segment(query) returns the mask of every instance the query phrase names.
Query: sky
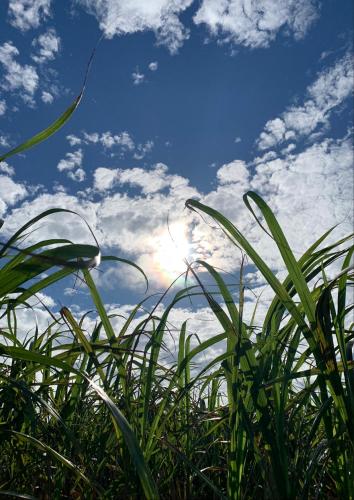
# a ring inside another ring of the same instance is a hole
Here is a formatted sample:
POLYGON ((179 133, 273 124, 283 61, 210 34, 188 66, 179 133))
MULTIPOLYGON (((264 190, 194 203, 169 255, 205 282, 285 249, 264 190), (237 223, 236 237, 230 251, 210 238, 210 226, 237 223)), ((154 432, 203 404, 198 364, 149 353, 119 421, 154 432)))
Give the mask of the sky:
MULTIPOLYGON (((333 239, 348 234, 353 229, 353 118, 352 1, 327 0, 64 0, 0 0, 0 155, 55 121, 79 93, 92 49, 97 48, 82 101, 68 123, 46 142, 0 164, 0 216, 4 221, 0 236, 3 241, 30 218, 51 207, 70 208, 84 217, 94 232, 104 254, 131 259, 144 269, 150 281, 149 293, 162 292, 185 268, 183 260, 204 259, 221 270, 233 282, 237 281, 241 255, 216 226, 185 210, 185 201, 192 197, 222 212, 242 231, 276 273, 282 277, 283 264, 271 240, 264 234, 245 207, 241 196, 249 190, 257 191, 273 209, 297 257, 326 230, 338 223, 333 239)), ((94 275, 109 310, 128 312, 136 302, 146 297, 143 278, 130 267, 105 262, 94 275)), ((93 243, 92 237, 80 218, 73 215, 59 215, 43 223, 28 239, 34 241, 52 237, 68 238, 77 243, 93 243)), ((89 297, 78 281, 72 278, 49 290, 41 298, 56 312, 64 304, 79 312, 89 308, 89 297)), ((177 322, 188 317, 194 324, 211 321, 210 314, 199 301, 178 305, 173 313, 177 322)), ((246 296, 250 312, 263 281, 251 264, 246 269, 246 296)), ((36 311, 41 322, 47 319, 39 304, 36 311)), ((209 281, 203 272, 200 279, 209 281)))

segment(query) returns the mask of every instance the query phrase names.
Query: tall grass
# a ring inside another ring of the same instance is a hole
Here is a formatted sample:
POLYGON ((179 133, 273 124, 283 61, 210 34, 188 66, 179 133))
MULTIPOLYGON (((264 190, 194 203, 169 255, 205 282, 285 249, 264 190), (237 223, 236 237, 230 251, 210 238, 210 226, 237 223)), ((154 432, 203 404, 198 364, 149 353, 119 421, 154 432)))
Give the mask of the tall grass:
POLYGON ((244 198, 248 207, 253 202, 261 212, 283 258, 288 275, 282 283, 236 227, 220 213, 194 200, 187 200, 187 206, 214 219, 234 244, 243 249, 275 293, 260 329, 244 319, 244 292, 242 279, 237 303, 220 272, 203 260, 189 268, 196 280, 196 285, 180 290, 159 317, 154 308, 149 314, 141 315, 143 304, 138 304, 118 330, 102 302, 89 268, 98 261, 98 247, 56 240, 42 241, 18 252, 17 246, 34 222, 50 214, 46 213, 29 222, 1 247, 0 292, 2 322, 0 352, 0 492, 5 496, 32 498, 164 498, 168 499, 217 498, 243 499, 250 498, 354 498, 353 414, 354 410, 353 331, 350 321, 353 306, 349 290, 353 280, 350 237, 326 246, 325 241, 330 231, 313 244, 299 260, 295 258, 271 210, 257 194, 250 192, 244 198), (36 330, 30 338, 23 339, 16 314, 20 307, 31 308, 30 300, 36 293, 73 272, 80 272, 95 305, 98 320, 90 332, 85 330, 85 317, 78 318, 65 306, 44 331, 36 330), (205 341, 194 344, 186 322, 182 324, 178 337, 178 353, 172 366, 161 362, 171 311, 194 293, 204 297, 219 324, 219 329, 205 341), (224 340, 224 352, 205 366, 195 362, 201 354, 224 340), (333 279, 327 279, 327 269, 336 261, 341 263, 342 271, 333 279), (212 294, 202 282, 206 272, 216 285, 212 294))

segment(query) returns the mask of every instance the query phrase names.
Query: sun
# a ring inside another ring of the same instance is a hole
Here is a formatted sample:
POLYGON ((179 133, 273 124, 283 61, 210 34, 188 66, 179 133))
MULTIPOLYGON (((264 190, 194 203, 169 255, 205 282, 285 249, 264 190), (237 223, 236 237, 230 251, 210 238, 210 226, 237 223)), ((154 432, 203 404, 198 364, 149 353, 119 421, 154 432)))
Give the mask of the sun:
POLYGON ((175 279, 186 270, 186 259, 190 259, 191 247, 188 238, 186 226, 183 223, 177 222, 169 225, 169 229, 167 229, 157 236, 156 241, 156 248, 154 252, 154 262, 162 281, 166 284, 168 284, 175 279))

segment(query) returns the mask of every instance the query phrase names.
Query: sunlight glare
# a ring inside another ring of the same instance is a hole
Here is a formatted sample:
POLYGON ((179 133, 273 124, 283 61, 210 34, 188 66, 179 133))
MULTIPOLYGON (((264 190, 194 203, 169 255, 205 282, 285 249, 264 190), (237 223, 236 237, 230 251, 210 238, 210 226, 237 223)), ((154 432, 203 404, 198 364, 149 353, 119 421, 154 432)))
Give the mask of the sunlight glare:
POLYGON ((188 241, 186 225, 180 223, 175 223, 170 226, 169 232, 167 229, 157 238, 157 246, 154 257, 155 263, 163 281, 167 284, 176 278, 186 270, 186 266, 185 259, 190 259, 190 245, 188 241))

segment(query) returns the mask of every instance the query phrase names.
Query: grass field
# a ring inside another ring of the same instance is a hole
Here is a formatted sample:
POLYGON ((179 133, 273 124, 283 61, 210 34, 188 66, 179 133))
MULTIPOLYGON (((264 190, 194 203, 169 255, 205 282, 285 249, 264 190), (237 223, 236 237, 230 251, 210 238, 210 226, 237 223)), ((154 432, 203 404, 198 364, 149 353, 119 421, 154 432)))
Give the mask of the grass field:
POLYGON ((56 240, 39 242, 20 252, 16 248, 35 223, 50 214, 46 213, 29 222, 1 247, 0 292, 2 319, 0 351, 0 490, 2 495, 23 498, 163 498, 167 499, 254 498, 354 498, 354 395, 352 300, 353 271, 350 265, 353 251, 350 236, 326 247, 326 234, 313 244, 300 259, 296 260, 271 210, 257 194, 250 192, 245 195, 245 203, 260 212, 281 254, 289 276, 281 283, 242 234, 222 214, 193 200, 186 201, 188 207, 212 218, 255 265, 275 294, 260 328, 243 319, 244 288, 241 277, 237 304, 221 274, 206 262, 199 262, 199 271, 191 266, 196 285, 181 289, 159 317, 154 309, 137 323, 141 307, 139 303, 118 331, 114 328, 88 269, 97 262, 97 247, 56 240), (18 333, 22 326, 16 322, 16 310, 30 306, 31 298, 51 284, 74 272, 79 272, 92 297, 99 319, 90 332, 83 331, 84 318, 78 318, 65 307, 45 331, 37 331, 25 341, 18 333), (192 344, 187 322, 176 336, 178 351, 174 364, 167 366, 160 362, 171 311, 192 294, 203 295, 220 326, 217 333, 198 345, 192 344), (198 356, 222 340, 225 346, 224 353, 204 366, 193 363, 198 356), (216 285, 211 294, 203 285, 199 275, 201 266, 216 285), (334 279, 327 279, 327 270, 335 261, 342 269, 334 279))

